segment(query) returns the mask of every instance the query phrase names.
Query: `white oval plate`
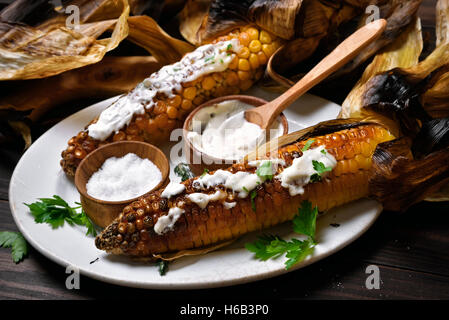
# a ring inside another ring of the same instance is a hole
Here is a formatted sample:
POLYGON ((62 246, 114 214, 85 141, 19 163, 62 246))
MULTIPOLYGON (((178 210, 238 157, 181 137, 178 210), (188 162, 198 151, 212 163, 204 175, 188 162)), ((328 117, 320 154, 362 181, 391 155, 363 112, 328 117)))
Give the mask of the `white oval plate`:
MULTIPOLYGON (((263 262, 254 259, 253 255, 243 247, 245 243, 256 239, 260 232, 246 235, 229 246, 202 256, 186 257, 170 263, 169 270, 165 276, 160 276, 154 264, 132 261, 126 257, 112 256, 95 248, 93 237, 85 236, 85 228, 67 225, 53 230, 48 224, 37 224, 24 203, 33 203, 38 198, 59 195, 71 204, 80 199, 72 181, 65 176, 59 165, 61 151, 66 147, 67 141, 116 98, 111 98, 84 109, 60 122, 40 137, 23 155, 15 169, 10 182, 9 199, 12 214, 19 229, 31 245, 45 256, 59 264, 78 268, 82 274, 102 281, 126 286, 157 289, 187 289, 217 287, 249 282, 286 273, 283 257, 263 262), (98 258, 95 263, 90 263, 98 258)), ((381 211, 381 206, 375 201, 363 199, 330 211, 317 220, 317 244, 313 254, 289 270, 298 269, 324 258, 341 249, 362 235, 374 223, 381 211), (340 224, 338 228, 329 224, 340 224)), ((284 112, 289 120, 290 132, 336 117, 340 109, 338 105, 318 97, 306 94, 284 112)), ((294 237, 290 222, 265 231, 287 237, 294 237)), ((256 88, 247 93, 271 100, 278 95, 256 88)), ((171 179, 179 179, 172 173, 176 161, 171 161, 171 179)))

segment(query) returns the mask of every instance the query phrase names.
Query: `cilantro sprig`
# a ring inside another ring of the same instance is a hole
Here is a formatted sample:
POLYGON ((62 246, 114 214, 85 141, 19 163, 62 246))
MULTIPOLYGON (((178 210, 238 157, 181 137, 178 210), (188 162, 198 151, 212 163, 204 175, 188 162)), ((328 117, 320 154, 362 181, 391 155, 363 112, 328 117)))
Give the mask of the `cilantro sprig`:
POLYGON ((317 173, 313 174, 310 179, 313 182, 318 182, 322 180, 322 176, 325 172, 329 172, 333 170, 332 169, 331 167, 326 167, 323 163, 316 160, 312 160, 313 167, 314 169, 317 173))
POLYGON ((96 236, 95 228, 93 224, 82 209, 79 214, 76 209, 82 208, 80 203, 75 203, 79 205, 75 207, 70 207, 67 202, 55 194, 52 198, 39 198, 39 201, 29 204, 23 203, 29 208, 31 213, 34 217, 36 223, 49 223, 54 229, 64 225, 66 221, 70 226, 75 225, 87 226, 86 235, 96 236))
POLYGON ((270 181, 272 180, 274 175, 271 161, 264 161, 259 167, 256 171, 256 173, 262 180, 264 183, 266 180, 270 181))
POLYGON ((308 150, 315 141, 314 139, 309 139, 311 140, 308 140, 304 146, 301 151, 304 152, 308 150))
POLYGON ((316 219, 318 212, 317 207, 312 208, 312 204, 308 201, 304 201, 298 211, 298 213, 293 220, 293 229, 296 233, 306 235, 308 239, 304 240, 294 239, 287 241, 276 235, 264 235, 260 237, 254 243, 248 243, 245 245, 246 249, 254 253, 256 258, 262 261, 264 261, 277 258, 285 254, 286 259, 285 263, 285 267, 287 270, 305 258, 312 253, 316 244, 315 238, 316 224, 316 219))
POLYGON ((164 276, 167 272, 168 271, 169 261, 163 260, 161 259, 156 262, 160 276, 164 276))
POLYGON ((17 264, 28 254, 28 247, 27 243, 22 234, 18 232, 2 231, 0 234, 0 247, 11 248, 11 254, 13 262, 17 264))

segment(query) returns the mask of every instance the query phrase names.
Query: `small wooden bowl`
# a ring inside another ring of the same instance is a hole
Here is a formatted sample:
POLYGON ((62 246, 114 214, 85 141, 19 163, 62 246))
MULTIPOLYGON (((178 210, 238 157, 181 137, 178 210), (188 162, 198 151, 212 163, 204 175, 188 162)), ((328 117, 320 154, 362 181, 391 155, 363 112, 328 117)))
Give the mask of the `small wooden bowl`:
POLYGON ((152 145, 147 143, 134 141, 122 141, 108 144, 95 150, 83 159, 77 169, 75 175, 75 185, 80 195, 81 202, 83 209, 92 221, 97 225, 101 227, 105 227, 111 223, 121 212, 125 206, 140 198, 141 196, 131 199, 119 201, 106 201, 95 198, 87 194, 86 185, 91 176, 102 166, 105 160, 111 157, 122 157, 129 153, 133 153, 141 158, 150 160, 158 167, 162 175, 162 179, 160 183, 151 190, 148 190, 145 194, 162 187, 167 184, 170 166, 165 154, 159 149, 152 145))
MULTIPOLYGON (((194 174, 199 175, 203 173, 205 169, 212 171, 225 168, 237 162, 237 160, 231 161, 226 161, 202 152, 196 148, 194 146, 187 137, 187 134, 191 131, 192 127, 191 123, 193 118, 200 109, 229 100, 237 100, 255 107, 268 103, 268 102, 260 98, 243 95, 229 95, 207 101, 192 111, 186 119, 183 126, 183 133, 184 147, 190 160, 189 165, 194 174), (194 163, 193 159, 200 159, 199 163, 194 163)), ((283 135, 288 134, 288 122, 284 114, 281 113, 280 118, 283 128, 283 135)))

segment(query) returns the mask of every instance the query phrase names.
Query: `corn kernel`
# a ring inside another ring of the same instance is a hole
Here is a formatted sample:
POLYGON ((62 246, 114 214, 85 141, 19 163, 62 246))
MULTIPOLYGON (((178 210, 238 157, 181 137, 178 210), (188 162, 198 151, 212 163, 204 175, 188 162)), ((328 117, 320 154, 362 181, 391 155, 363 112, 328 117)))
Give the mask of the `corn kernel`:
POLYGON ((183 93, 183 97, 187 99, 192 100, 194 99, 196 95, 196 91, 197 91, 195 86, 193 86, 191 87, 185 88, 183 93))
POLYGON ((205 77, 201 84, 204 90, 210 90, 214 87, 216 82, 215 81, 212 77, 208 76, 206 77, 205 77))
POLYGON ((204 97, 202 96, 198 96, 200 95, 196 96, 194 100, 193 99, 193 103, 197 106, 203 103, 204 101, 204 97))
POLYGON ((266 56, 267 58, 271 57, 271 56, 274 52, 274 50, 272 44, 263 44, 262 46, 262 50, 266 56))
POLYGON ((156 125, 160 128, 164 128, 167 124, 168 119, 168 115, 165 113, 164 113, 156 116, 155 119, 156 125))
POLYGON ((257 69, 259 66, 259 60, 256 54, 252 53, 251 54, 249 58, 249 62, 252 69, 257 69))
POLYGON ((166 104, 162 101, 160 100, 159 99, 154 107, 153 112, 157 115, 162 114, 166 112, 166 104))
POLYGON ((245 80, 243 80, 241 81, 239 86, 240 90, 245 91, 247 90, 252 86, 253 82, 249 79, 245 80))
POLYGON ((174 97, 168 100, 168 104, 170 107, 174 107, 176 108, 180 106, 182 99, 180 95, 175 95, 174 97))
POLYGON ((259 37, 259 31, 255 28, 251 27, 246 30, 246 31, 251 41, 252 40, 257 40, 259 37))
POLYGON ((256 55, 257 55, 259 62, 260 65, 264 65, 266 64, 268 59, 267 58, 263 51, 259 51, 256 55))
POLYGON ((236 70, 238 67, 238 56, 235 56, 233 60, 229 63, 228 68, 232 70, 236 70))
POLYGON ((261 50, 262 46, 261 42, 258 40, 252 40, 250 43, 249 47, 248 47, 250 51, 254 53, 255 52, 257 52, 261 50))
POLYGON ((267 31, 263 30, 260 33, 259 38, 260 42, 267 44, 271 43, 272 39, 270 35, 267 31))
POLYGON ((230 86, 236 86, 238 84, 239 80, 238 76, 237 76, 236 72, 230 71, 231 72, 227 72, 226 77, 226 83, 230 86))
POLYGON ((239 59, 238 68, 240 70, 245 71, 249 71, 250 69, 250 65, 247 59, 239 59))
POLYGON ((212 74, 213 79, 217 82, 221 82, 222 80, 222 75, 219 73, 217 72, 212 74))
POLYGON ((178 113, 177 108, 173 107, 168 107, 167 110, 167 114, 170 119, 176 119, 178 113))
POLYGON ((188 99, 183 99, 182 103, 181 104, 181 109, 186 110, 190 110, 192 106, 192 101, 188 99))
POLYGON ((250 79, 251 75, 248 71, 243 71, 239 70, 238 73, 238 78, 241 80, 246 80, 250 79))
POLYGON ((149 119, 148 122, 147 128, 147 132, 151 134, 156 132, 157 130, 157 125, 154 119, 149 119))
POLYGON ((242 46, 247 47, 251 41, 249 36, 248 33, 244 32, 241 32, 238 37, 239 41, 239 42, 242 46))
POLYGON ((248 59, 250 54, 250 51, 248 47, 243 47, 238 54, 239 57, 244 59, 248 59))

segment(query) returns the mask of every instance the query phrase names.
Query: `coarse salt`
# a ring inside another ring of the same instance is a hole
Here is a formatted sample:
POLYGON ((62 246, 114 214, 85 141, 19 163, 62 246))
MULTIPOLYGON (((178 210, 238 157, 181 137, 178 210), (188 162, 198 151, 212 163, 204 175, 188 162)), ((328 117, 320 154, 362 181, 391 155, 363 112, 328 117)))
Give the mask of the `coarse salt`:
POLYGON ((142 159, 133 153, 129 153, 124 156, 119 158, 115 157, 108 158, 103 164, 100 169, 91 176, 86 186, 87 192, 90 196, 100 200, 111 201, 119 201, 131 199, 143 195, 155 187, 162 179, 162 175, 160 170, 154 163, 147 159, 142 159))

